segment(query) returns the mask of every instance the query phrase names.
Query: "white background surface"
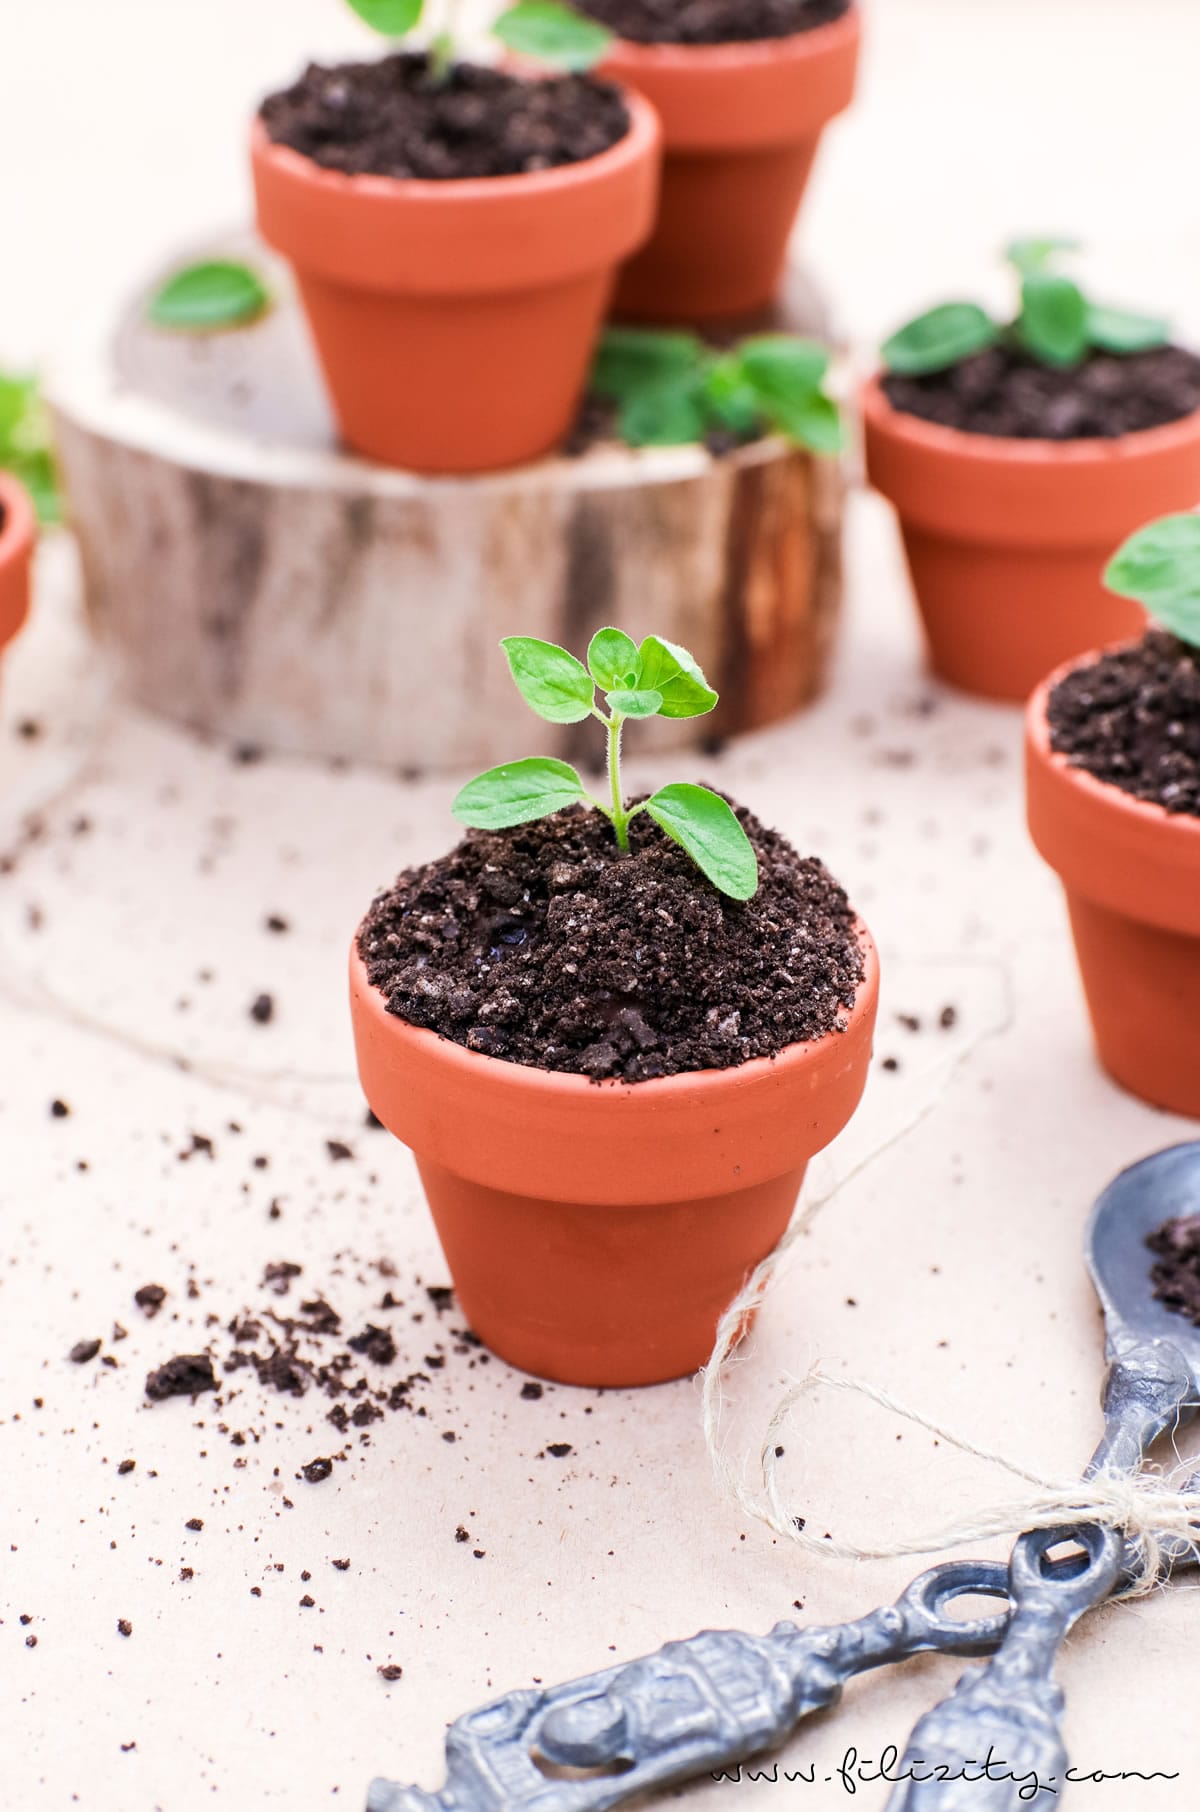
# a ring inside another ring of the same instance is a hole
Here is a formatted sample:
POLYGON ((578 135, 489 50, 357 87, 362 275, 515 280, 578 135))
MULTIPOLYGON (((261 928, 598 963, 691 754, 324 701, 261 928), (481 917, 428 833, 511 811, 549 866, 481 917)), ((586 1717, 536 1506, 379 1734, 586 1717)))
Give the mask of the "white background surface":
MULTIPOLYGON (((359 1804, 372 1773, 438 1783, 444 1723, 497 1689, 570 1677, 711 1624, 764 1630, 800 1599, 806 1619, 853 1616, 900 1589, 913 1565, 814 1565, 739 1518, 711 1484, 690 1382, 639 1394, 554 1391, 529 1404, 514 1373, 454 1353, 419 1396, 428 1416, 392 1416, 320 1487, 295 1481, 298 1466, 337 1443, 315 1399, 142 1406, 143 1372, 262 1297, 262 1265, 291 1258, 354 1327, 390 1286, 410 1307, 392 1316, 406 1372, 439 1340, 420 1286, 446 1280, 407 1154, 362 1124, 343 997, 343 949, 374 886, 450 841, 448 778, 413 784, 268 760, 245 768, 110 701, 78 624, 70 548, 44 549, 34 624, 5 665, 0 750, 0 1649, 4 1804, 126 1812, 359 1804), (130 1330, 114 1369, 65 1363, 71 1344, 118 1319, 130 1330), (142 1319, 130 1292, 151 1279, 172 1291, 157 1322, 142 1319), (178 1161, 193 1132, 213 1138, 216 1157, 178 1161), (262 989, 278 1003, 267 1028, 246 1015, 262 989), (239 1450, 215 1429, 219 1419, 261 1435, 239 1450), (325 1140, 346 1139, 355 1159, 331 1165, 325 1140), (548 1440, 573 1444, 565 1460, 538 1459, 548 1440), (268 912, 289 917, 286 937, 262 929, 268 912)), ((889 518, 875 499, 852 509, 850 616, 834 692, 803 721, 749 740, 708 771, 831 864, 876 932, 886 973, 877 1066, 861 1116, 810 1178, 814 1194, 836 1194, 781 1279, 736 1379, 734 1435, 752 1453, 783 1377, 817 1355, 1040 1469, 1079 1465, 1096 1436, 1100 1333, 1079 1257, 1087 1204, 1118 1167, 1196 1129, 1125 1098, 1093 1068, 1058 891, 1029 848, 1021 820, 1017 713, 953 700, 926 682, 889 518), (932 1027, 944 1004, 959 1009, 953 1032, 932 1027)), ((993 249, 1016 230, 1077 230, 1113 300, 1167 308, 1197 331, 1200 254, 1194 131, 1200 12, 1190 1, 876 0, 861 105, 830 139, 805 226, 806 253, 860 345, 926 299, 995 287, 993 249)), ((333 0, 2 0, 4 237, 0 361, 39 360, 170 247, 246 210, 241 132, 255 98, 304 59, 367 42, 333 0)), ((1063 1661, 1072 1751, 1085 1768, 1180 1770, 1175 1784, 1079 1786, 1066 1803, 1093 1812, 1181 1812, 1195 1804, 1196 1596, 1184 1590, 1092 1619, 1063 1661)), ((993 1497, 1004 1482, 867 1407, 821 1404, 788 1439, 788 1480, 797 1512, 847 1538, 902 1532, 993 1497)), ((833 1769, 849 1745, 873 1757, 958 1676, 960 1663, 933 1659, 862 1683, 791 1746, 788 1765, 815 1762, 818 1785, 707 1785, 696 1807, 843 1805, 833 1769)))

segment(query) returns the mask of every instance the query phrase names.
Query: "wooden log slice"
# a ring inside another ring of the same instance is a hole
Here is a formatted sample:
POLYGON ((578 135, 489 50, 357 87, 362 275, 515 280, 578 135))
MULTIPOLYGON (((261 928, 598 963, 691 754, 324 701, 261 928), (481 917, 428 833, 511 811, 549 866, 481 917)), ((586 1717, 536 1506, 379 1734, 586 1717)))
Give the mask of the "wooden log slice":
MULTIPOLYGON (((132 696, 145 707, 202 732, 277 751, 371 762, 402 770, 486 765, 523 753, 577 753, 580 732, 539 724, 518 698, 495 646, 504 633, 537 635, 581 651, 596 628, 615 622, 637 637, 652 630, 691 648, 723 696, 712 718, 647 727, 647 745, 687 744, 768 724, 804 706, 822 686, 841 596, 842 469, 771 439, 719 458, 698 447, 634 451, 615 443, 478 479, 432 479, 379 467, 341 451, 287 270, 245 236, 232 235, 191 255, 248 257, 269 276, 277 306, 250 328, 197 337, 154 329, 145 318, 149 283, 116 326, 73 349, 47 386, 92 624, 132 696)), ((812 333, 823 324, 803 282, 788 303, 789 325, 812 333)))

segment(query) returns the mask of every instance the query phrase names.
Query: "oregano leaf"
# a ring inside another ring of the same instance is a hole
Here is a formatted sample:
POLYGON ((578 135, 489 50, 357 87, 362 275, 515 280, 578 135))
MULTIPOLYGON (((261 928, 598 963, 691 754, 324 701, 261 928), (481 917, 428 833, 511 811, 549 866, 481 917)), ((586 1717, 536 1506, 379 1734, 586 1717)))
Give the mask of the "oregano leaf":
POLYGON ((606 703, 611 711, 625 718, 648 718, 659 714, 663 701, 661 692, 651 689, 639 689, 633 690, 617 689, 606 693, 606 703))
POLYGON ((700 368, 704 347, 695 335, 685 332, 610 327, 605 330, 596 353, 589 381, 591 390, 598 395, 617 402, 639 395, 647 388, 674 381, 700 368))
POLYGON ((1200 648, 1200 513, 1181 513, 1160 518, 1137 531, 1123 543, 1106 568, 1103 581, 1109 590, 1140 602, 1159 623, 1192 646, 1200 648))
POLYGON ((560 724, 579 722, 591 713, 594 702, 594 682, 583 664, 561 647, 535 638, 507 637, 502 642, 514 681, 525 700, 536 713, 547 721, 560 724))
POLYGON ((773 427, 794 442, 820 455, 832 455, 841 451, 845 444, 845 430, 839 406, 821 392, 815 391, 808 397, 794 403, 778 402, 766 410, 767 418, 773 427))
POLYGON ((493 33, 510 51, 531 58, 553 69, 569 71, 585 71, 595 66, 604 56, 612 41, 612 33, 594 20, 582 16, 560 0, 519 0, 494 23, 493 33))
POLYGON ((640 674, 640 656, 637 645, 625 632, 613 627, 605 627, 595 633, 589 645, 587 656, 588 669, 597 686, 606 691, 622 687, 632 689, 637 687, 640 674))
POLYGON ((971 302, 953 301, 936 306, 910 321, 884 341, 880 354, 887 370, 898 375, 921 376, 949 369, 973 354, 993 345, 999 337, 1000 328, 982 308, 971 302))
POLYGON ((708 426, 701 391, 693 374, 688 374, 677 380, 664 382, 627 397, 622 403, 617 424, 622 437, 631 447, 644 447, 688 445, 702 440, 708 426))
POLYGON ((1043 363, 1057 367, 1070 367, 1080 362, 1086 353, 1088 342, 1088 306, 1081 290, 1071 279, 1049 272, 1034 271, 1023 280, 1021 313, 1016 325, 1018 337, 1026 350, 1043 363))
POLYGON ((718 694, 708 684, 698 664, 687 650, 662 638, 650 636, 643 640, 640 650, 641 668, 639 684, 642 689, 657 691, 663 699, 658 714, 670 718, 688 718, 709 713, 718 702, 718 694))
POLYGON ((740 822, 727 802, 708 788, 686 783, 674 783, 657 790, 646 804, 647 813, 668 837, 680 845, 717 889, 734 899, 743 901, 752 897, 759 883, 757 856, 740 822))
POLYGON ((1166 319, 1089 303, 1087 311, 1086 330, 1089 344, 1098 350, 1117 355, 1127 355, 1164 346, 1169 342, 1170 326, 1166 319))
POLYGON ((816 341, 787 334, 770 334, 750 337, 738 344, 737 357, 743 374, 762 398, 793 403, 804 401, 817 391, 829 368, 830 355, 827 349, 816 341))
POLYGON ((451 809, 454 817, 468 827, 499 830, 534 821, 588 797, 581 777, 571 765, 553 758, 532 757, 495 767, 469 781, 456 796, 451 809))
POLYGON ((270 305, 271 297, 262 279, 250 266, 233 260, 212 260, 193 264, 174 273, 158 290, 149 302, 148 313, 151 323, 164 328, 187 331, 213 331, 247 325, 263 314, 270 305))
POLYGON ((347 0, 353 11, 378 33, 388 37, 402 37, 415 27, 421 17, 423 9, 423 0, 347 0))

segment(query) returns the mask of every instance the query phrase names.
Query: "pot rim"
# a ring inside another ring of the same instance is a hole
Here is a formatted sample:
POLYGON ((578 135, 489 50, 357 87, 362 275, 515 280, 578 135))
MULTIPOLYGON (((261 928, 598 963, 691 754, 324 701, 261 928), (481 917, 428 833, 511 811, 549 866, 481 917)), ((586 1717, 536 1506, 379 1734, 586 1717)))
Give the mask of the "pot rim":
POLYGON ((36 519, 32 501, 23 484, 11 474, 0 470, 0 505, 3 509, 3 525, 0 529, 0 568, 4 568, 21 560, 32 548, 36 532, 36 519))
POLYGON ((1200 408, 1167 423, 1110 437, 1080 437, 1066 442, 1034 437, 992 436, 930 422, 893 406, 882 389, 883 370, 876 370, 860 386, 860 405, 865 425, 896 442, 908 442, 921 450, 950 456, 980 465, 1028 466, 1042 464, 1081 467, 1108 465, 1115 455, 1123 459, 1169 451, 1200 437, 1200 408))
POLYGON ((862 8, 855 0, 843 16, 804 31, 767 39, 736 40, 713 44, 646 43, 617 36, 601 61, 601 70, 611 62, 636 74, 666 72, 683 76, 694 74, 735 76, 756 72, 765 66, 777 66, 782 59, 796 63, 810 62, 843 48, 844 44, 862 35, 862 8))
POLYGON ((502 176, 441 179, 394 177, 376 174, 350 174, 324 168, 307 155, 271 139, 260 111, 253 115, 250 134, 252 159, 273 166, 288 182, 301 183, 336 197, 374 198, 434 207, 437 203, 476 204, 490 198, 496 201, 559 194, 563 189, 610 179, 652 151, 659 136, 658 115, 642 96, 618 83, 630 117, 630 127, 620 139, 598 155, 548 170, 502 176))
POLYGON ((1126 639, 1091 651, 1061 664, 1032 691, 1025 711, 1029 744, 1040 761, 1080 791, 1082 796, 1131 824, 1191 839, 1200 856, 1200 817, 1185 813, 1171 813, 1157 803, 1143 800, 1073 764, 1065 754, 1052 748, 1047 710, 1050 693, 1070 674, 1119 649, 1136 645, 1138 639, 1126 639))
POLYGON ((854 924, 863 958, 863 973, 843 1029, 830 1031, 817 1039, 790 1044, 774 1057, 757 1058, 723 1069, 694 1070, 635 1083, 612 1077, 598 1081, 570 1072, 549 1070, 474 1053, 434 1030, 415 1026, 388 1011, 384 994, 370 983, 358 946, 358 930, 352 939, 350 960, 351 980, 357 998, 369 1003, 370 1017, 387 1027, 390 1035, 425 1051, 432 1059, 483 1085, 488 1078, 518 1093, 595 1100, 601 1093, 627 1100, 632 1097, 645 1104, 662 1103, 702 1090, 712 1098, 744 1090, 756 1081, 785 1074, 790 1079, 812 1066, 833 1040, 844 1039, 871 1010, 878 989, 879 963, 877 948, 865 922, 856 913, 854 924))

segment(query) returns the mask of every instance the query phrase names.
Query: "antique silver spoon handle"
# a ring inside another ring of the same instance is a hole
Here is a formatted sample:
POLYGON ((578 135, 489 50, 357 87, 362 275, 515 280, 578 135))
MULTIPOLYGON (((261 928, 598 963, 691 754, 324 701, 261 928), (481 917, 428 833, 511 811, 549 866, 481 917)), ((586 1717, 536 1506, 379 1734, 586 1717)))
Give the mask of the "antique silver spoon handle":
MULTIPOLYGON (((1110 1595, 1129 1575, 1132 1557, 1119 1530, 1093 1526, 1026 1533, 1015 1544, 1009 1573, 1014 1609, 1005 1637, 987 1668, 962 1678, 950 1696, 919 1721, 910 1738, 900 1770, 903 1779, 888 1801, 888 1812, 1013 1812, 1030 1802, 1034 1780, 1062 1788, 1068 1760, 1059 1729, 1065 1701, 1052 1676, 1056 1653, 1066 1634, 1081 1615, 1110 1595), (1085 1549, 1088 1563, 1072 1577, 1047 1563, 1052 1548, 1072 1539, 1085 1549)), ((1190 1368, 1169 1342, 1121 1342, 1112 1353, 1104 1390, 1105 1434, 1084 1476, 1137 1473, 1149 1445, 1195 1400, 1190 1368)))
POLYGON ((764 1638, 733 1631, 710 1631, 666 1646, 649 1656, 552 1689, 519 1690, 458 1719, 447 1734, 447 1782, 437 1794, 378 1780, 371 1786, 367 1812, 604 1812, 642 1793, 737 1764, 782 1742, 803 1716, 836 1703, 847 1680, 863 1670, 935 1649, 977 1656, 994 1651, 1008 1623, 1007 1570, 994 1564, 962 1562, 936 1567, 916 1579, 896 1604, 844 1625, 803 1629, 783 1622, 764 1638), (960 1622, 945 1614, 953 1598, 983 1595, 1006 1600, 1004 1610, 990 1617, 960 1622))

